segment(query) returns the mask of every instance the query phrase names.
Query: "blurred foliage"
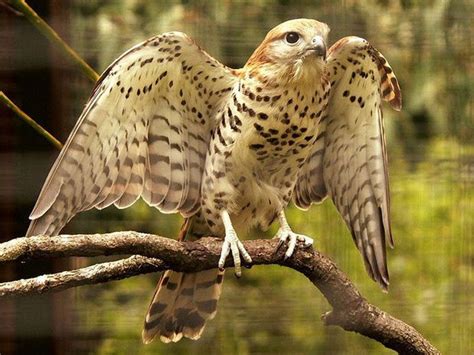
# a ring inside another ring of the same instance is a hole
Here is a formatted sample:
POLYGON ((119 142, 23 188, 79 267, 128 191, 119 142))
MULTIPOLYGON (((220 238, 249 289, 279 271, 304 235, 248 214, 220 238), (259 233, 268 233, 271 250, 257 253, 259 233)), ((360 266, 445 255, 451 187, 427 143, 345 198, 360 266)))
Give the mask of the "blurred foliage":
MULTIPOLYGON (((443 352, 454 354, 472 353, 474 279, 473 275, 474 177, 473 70, 474 3, 468 0, 448 1, 437 0, 399 1, 378 0, 326 2, 316 1, 258 0, 254 1, 217 1, 75 0, 72 13, 73 45, 101 70, 128 47, 157 33, 178 30, 188 33, 212 55, 231 66, 242 66, 269 28, 289 18, 308 17, 322 20, 332 26, 331 43, 346 35, 362 35, 384 53, 394 69, 401 84, 405 106, 400 114, 385 110, 391 172, 393 232, 397 247, 388 253, 392 284, 389 295, 382 293, 366 274, 362 261, 342 220, 329 200, 305 213, 290 207, 289 220, 294 230, 316 237, 315 247, 336 261, 372 303, 413 325, 443 352)), ((183 341, 174 345, 163 345, 158 341, 149 346, 142 346, 140 336, 143 319, 157 276, 141 277, 100 286, 81 288, 76 292, 77 326, 78 340, 94 337, 93 348, 98 354, 161 353, 189 354, 312 353, 390 353, 380 345, 358 335, 323 326, 319 319, 329 306, 315 288, 301 275, 277 266, 252 268, 237 282, 229 271, 217 318, 211 322, 199 342, 183 341)), ((140 202, 132 208, 121 211, 110 209, 85 213, 74 220, 72 229, 76 231, 100 232, 130 229, 153 232, 172 237, 176 234, 181 220, 179 216, 162 215, 140 202)), ((81 91, 75 106, 80 108, 89 93, 81 91)), ((261 237, 262 233, 255 232, 250 237, 261 237)))

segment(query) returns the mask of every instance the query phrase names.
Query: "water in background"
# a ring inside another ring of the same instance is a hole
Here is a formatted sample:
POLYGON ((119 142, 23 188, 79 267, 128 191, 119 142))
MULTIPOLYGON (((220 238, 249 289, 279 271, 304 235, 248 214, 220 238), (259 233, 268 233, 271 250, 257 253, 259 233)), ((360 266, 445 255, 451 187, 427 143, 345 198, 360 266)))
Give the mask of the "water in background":
MULTIPOLYGON (((388 253, 391 276, 390 293, 384 294, 366 275, 361 258, 336 210, 329 200, 305 213, 290 207, 289 221, 295 231, 315 237, 315 246, 346 272, 369 301, 415 327, 445 354, 468 354, 473 352, 473 270, 474 170, 473 119, 474 7, 471 1, 409 1, 346 1, 329 3, 281 1, 88 1, 74 0, 65 5, 51 5, 49 21, 61 29, 74 48, 99 70, 103 70, 112 60, 129 47, 155 34, 172 30, 185 31, 213 56, 233 67, 241 67, 269 29, 287 19, 301 17, 315 18, 330 24, 330 43, 346 35, 358 35, 366 38, 386 56, 398 77, 403 93, 403 111, 397 113, 384 106, 390 169, 393 232, 397 247, 388 253)), ((185 341, 165 346, 158 341, 148 346, 141 345, 141 327, 158 275, 143 276, 103 285, 84 287, 52 296, 30 297, 1 303, 7 326, 0 330, 0 354, 10 350, 15 353, 35 352, 118 354, 143 353, 209 354, 310 353, 335 354, 381 354, 390 352, 376 342, 334 327, 324 327, 319 317, 331 308, 322 296, 301 274, 278 266, 265 266, 246 271, 239 281, 228 272, 218 313, 198 342, 185 341)), ((7 168, 1 174, 0 194, 22 218, 1 222, 18 236, 26 230, 26 216, 32 206, 56 153, 52 150, 32 148, 24 141, 1 159, 7 168)), ((161 215, 141 202, 121 212, 113 208, 85 213, 75 218, 67 232, 100 232, 131 229, 175 236, 180 223, 179 217, 161 215)), ((49 122, 49 129, 63 139, 74 123, 93 85, 67 63, 57 58, 58 79, 47 77, 49 85, 61 87, 61 107, 49 104, 43 116, 59 117, 49 122), (65 78, 64 71, 74 73, 65 78)), ((0 48, 0 60, 7 62, 9 70, 32 72, 28 65, 37 65, 42 51, 51 51, 46 46, 29 55, 36 58, 34 63, 9 61, 4 58, 28 49, 29 43, 15 43, 12 52, 0 48)), ((41 140, 19 122, 15 122, 14 136, 41 140)), ((29 75, 28 83, 40 87, 41 79, 29 75)), ((25 271, 17 266, 8 269, 23 276, 25 271)), ((84 265, 98 260, 79 260, 74 265, 84 265)), ((26 27, 30 25, 17 20, 13 25, 26 27)), ((16 79, 10 81, 10 88, 15 91, 16 79)), ((42 267, 45 273, 55 266, 42 267)))

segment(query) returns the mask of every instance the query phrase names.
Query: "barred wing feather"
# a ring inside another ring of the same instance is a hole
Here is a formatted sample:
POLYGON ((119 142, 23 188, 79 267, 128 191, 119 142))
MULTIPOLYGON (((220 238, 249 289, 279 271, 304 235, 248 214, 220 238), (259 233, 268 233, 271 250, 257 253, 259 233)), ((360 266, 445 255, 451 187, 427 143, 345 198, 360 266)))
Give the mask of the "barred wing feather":
POLYGON ((117 59, 101 76, 85 108, 48 176, 35 206, 30 216, 31 222, 27 235, 56 235, 76 213, 93 208, 104 208, 112 204, 120 208, 128 207, 141 196, 149 204, 166 213, 180 212, 187 217, 195 213, 199 207, 201 179, 211 131, 215 124, 214 113, 228 96, 236 78, 233 71, 212 58, 183 33, 169 32, 152 38, 134 47, 117 59))
POLYGON ((385 58, 365 40, 357 37, 346 37, 334 44, 329 51, 327 67, 327 74, 331 83, 331 92, 326 114, 321 121, 320 132, 311 154, 301 172, 295 190, 294 199, 297 206, 307 208, 314 202, 319 202, 329 195, 351 231, 355 243, 362 254, 369 275, 385 289, 390 282, 386 262, 386 243, 393 246, 389 215, 390 209, 388 176, 381 103, 382 99, 387 100, 396 111, 401 109, 401 95, 398 83, 392 70, 385 58))

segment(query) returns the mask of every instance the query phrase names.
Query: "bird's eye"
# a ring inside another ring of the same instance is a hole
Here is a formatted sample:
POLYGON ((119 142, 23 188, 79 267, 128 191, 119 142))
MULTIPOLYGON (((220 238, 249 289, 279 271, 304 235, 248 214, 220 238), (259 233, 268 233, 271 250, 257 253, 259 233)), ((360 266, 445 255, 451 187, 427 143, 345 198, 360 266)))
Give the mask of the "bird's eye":
POLYGON ((298 33, 294 32, 290 32, 288 33, 287 33, 285 38, 287 43, 292 44, 293 44, 297 43, 300 37, 300 35, 298 33))

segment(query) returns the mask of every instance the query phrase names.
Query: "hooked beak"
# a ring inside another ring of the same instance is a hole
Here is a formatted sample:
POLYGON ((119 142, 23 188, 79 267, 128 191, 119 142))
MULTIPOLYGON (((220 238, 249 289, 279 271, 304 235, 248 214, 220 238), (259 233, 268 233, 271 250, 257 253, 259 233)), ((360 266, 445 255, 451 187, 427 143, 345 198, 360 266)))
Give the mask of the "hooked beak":
POLYGON ((316 36, 312 39, 311 44, 312 45, 307 48, 307 52, 313 53, 319 57, 322 57, 324 61, 325 59, 326 61, 326 46, 322 37, 318 36, 316 36))

